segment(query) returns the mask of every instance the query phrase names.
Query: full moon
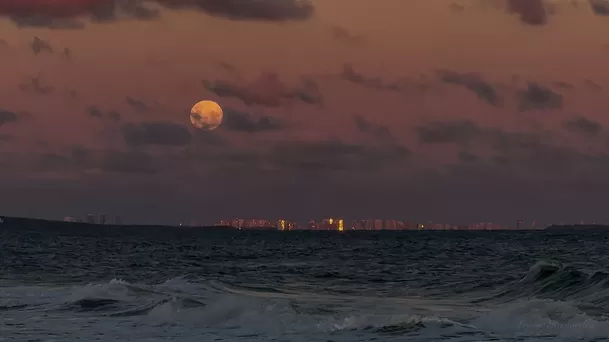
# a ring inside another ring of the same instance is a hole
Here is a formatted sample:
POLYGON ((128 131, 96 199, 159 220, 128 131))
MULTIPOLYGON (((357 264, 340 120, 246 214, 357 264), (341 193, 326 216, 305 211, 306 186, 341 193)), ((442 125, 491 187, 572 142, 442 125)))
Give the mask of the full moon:
POLYGON ((201 101, 195 104, 191 110, 190 117, 191 123, 196 127, 203 130, 213 130, 217 128, 221 125, 223 118, 223 110, 216 102, 212 101, 201 101))

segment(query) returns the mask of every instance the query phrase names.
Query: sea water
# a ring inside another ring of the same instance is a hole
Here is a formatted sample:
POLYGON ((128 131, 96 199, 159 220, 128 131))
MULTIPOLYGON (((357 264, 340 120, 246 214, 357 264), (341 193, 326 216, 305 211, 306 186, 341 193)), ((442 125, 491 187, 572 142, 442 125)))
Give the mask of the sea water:
POLYGON ((609 272, 609 233, 599 232, 333 232, 261 232, 194 229, 104 227, 90 228, 21 229, 17 227, 2 227, 0 231, 0 341, 346 341, 609 341, 609 272))

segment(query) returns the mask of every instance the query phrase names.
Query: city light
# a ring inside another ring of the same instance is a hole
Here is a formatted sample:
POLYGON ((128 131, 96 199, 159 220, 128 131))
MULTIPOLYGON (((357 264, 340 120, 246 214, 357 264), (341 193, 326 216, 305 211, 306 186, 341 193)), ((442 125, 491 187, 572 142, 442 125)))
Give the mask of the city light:
MULTIPOLYGON (((229 227, 240 230, 265 230, 288 231, 301 230, 346 232, 345 224, 349 230, 360 231, 424 231, 457 230, 463 231, 498 230, 521 229, 525 226, 520 219, 517 225, 502 224, 489 222, 473 222, 462 224, 428 222, 422 223, 413 222, 390 219, 369 219, 347 220, 340 218, 327 218, 319 220, 311 219, 304 225, 300 226, 295 222, 283 219, 276 220, 233 218, 226 220, 221 220, 215 226, 229 227)), ((535 229, 536 225, 531 225, 529 229, 535 229)))

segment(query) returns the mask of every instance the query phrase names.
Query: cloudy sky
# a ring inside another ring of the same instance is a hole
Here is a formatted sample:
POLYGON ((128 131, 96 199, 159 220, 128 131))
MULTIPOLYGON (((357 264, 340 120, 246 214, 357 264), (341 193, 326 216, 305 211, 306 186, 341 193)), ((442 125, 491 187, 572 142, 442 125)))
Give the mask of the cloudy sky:
POLYGON ((285 0, 0 0, 0 209, 4 215, 57 218, 103 212, 132 223, 172 223, 194 219, 210 223, 229 216, 299 219, 333 216, 462 222, 481 221, 511 222, 520 219, 550 222, 609 221, 609 116, 609 4, 602 0, 317 0, 311 1, 285 0), (226 110, 222 127, 212 132, 197 131, 188 121, 191 105, 202 99, 215 100, 226 110))

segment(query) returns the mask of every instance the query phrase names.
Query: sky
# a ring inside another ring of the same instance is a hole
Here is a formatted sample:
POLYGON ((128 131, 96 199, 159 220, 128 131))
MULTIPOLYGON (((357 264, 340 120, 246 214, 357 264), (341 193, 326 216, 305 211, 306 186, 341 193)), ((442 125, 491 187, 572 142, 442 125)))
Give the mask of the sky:
POLYGON ((124 222, 173 224, 195 219, 206 224, 233 217, 305 220, 324 217, 391 218, 414 222, 514 222, 519 219, 543 222, 608 222, 609 164, 609 35, 609 2, 602 0, 256 0, 0 0, 0 210, 3 215, 56 219, 93 213, 122 216, 124 222), (224 110, 224 121, 217 130, 197 130, 189 121, 190 108, 200 100, 216 100, 224 110))

